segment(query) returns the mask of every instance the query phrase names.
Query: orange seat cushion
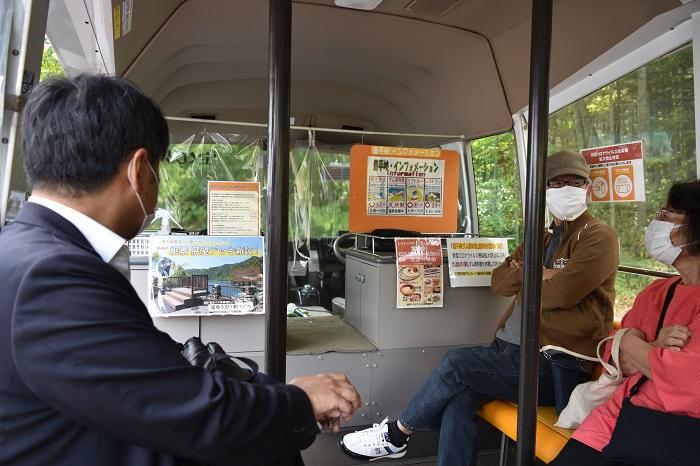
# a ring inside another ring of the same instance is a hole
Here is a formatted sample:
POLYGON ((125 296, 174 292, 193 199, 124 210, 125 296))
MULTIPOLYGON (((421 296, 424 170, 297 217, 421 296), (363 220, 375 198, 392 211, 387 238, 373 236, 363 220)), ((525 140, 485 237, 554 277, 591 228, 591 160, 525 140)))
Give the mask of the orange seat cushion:
MULTIPOLYGON (((560 428, 553 425, 558 418, 554 407, 538 407, 537 416, 535 453, 538 458, 546 463, 551 462, 559 453, 573 433, 573 430, 560 428)), ((513 440, 517 440, 517 404, 499 400, 495 400, 483 405, 478 413, 482 418, 513 440)))

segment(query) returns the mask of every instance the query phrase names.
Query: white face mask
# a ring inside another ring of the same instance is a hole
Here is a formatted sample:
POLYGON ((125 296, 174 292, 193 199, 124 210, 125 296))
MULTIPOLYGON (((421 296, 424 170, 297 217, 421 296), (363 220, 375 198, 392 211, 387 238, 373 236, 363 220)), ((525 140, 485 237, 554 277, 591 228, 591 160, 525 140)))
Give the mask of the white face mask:
MULTIPOLYGON (((132 190, 136 196, 143 213, 144 217, 142 224, 139 230, 135 236, 137 236, 143 232, 155 219, 155 208, 152 213, 148 214, 146 210, 142 200, 140 196, 136 190, 130 178, 128 178, 129 183, 132 190)), ((159 182, 159 177, 158 177, 150 163, 147 161, 148 166, 156 181, 159 182)))
POLYGON ((564 186, 560 188, 550 188, 546 190, 546 201, 547 207, 554 216, 561 220, 572 221, 579 217, 587 209, 587 189, 570 186, 564 186))
POLYGON ((669 222, 656 220, 652 220, 649 224, 645 232, 645 245, 647 250, 651 257, 667 265, 672 265, 681 253, 684 245, 673 245, 671 238, 671 234, 674 229, 683 226, 669 222))

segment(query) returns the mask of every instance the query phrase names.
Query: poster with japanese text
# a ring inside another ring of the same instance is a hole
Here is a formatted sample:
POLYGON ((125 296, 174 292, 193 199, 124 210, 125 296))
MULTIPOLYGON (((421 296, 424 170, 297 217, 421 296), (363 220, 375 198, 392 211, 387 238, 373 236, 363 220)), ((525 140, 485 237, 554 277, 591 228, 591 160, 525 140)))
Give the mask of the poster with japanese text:
POLYGON ((256 236, 260 234, 260 204, 259 200, 260 182, 208 181, 208 206, 207 210, 208 224, 208 234, 213 236, 218 235, 229 235, 256 236))
POLYGON ((643 154, 641 141, 581 150, 581 154, 583 155, 590 167, 590 178, 592 183, 591 194, 591 202, 622 202, 645 201, 645 184, 643 154))
POLYGON ((148 299, 149 312, 153 317, 259 314, 264 313, 263 274, 264 240, 259 236, 218 237, 208 236, 151 236, 149 240, 148 299))
POLYGON ((492 270, 501 264, 509 254, 508 249, 507 239, 503 238, 447 238, 448 267, 451 287, 475 287, 490 286, 492 270))
POLYGON ((376 229, 398 229, 429 233, 448 233, 457 231, 458 182, 460 162, 460 156, 457 151, 451 150, 385 146, 355 145, 351 148, 350 161, 350 190, 349 229, 353 232, 369 232, 376 229))
POLYGON ((443 216, 443 194, 445 162, 441 160, 384 156, 370 156, 367 160, 367 198, 366 203, 367 215, 411 216, 415 217, 426 216, 443 216))
POLYGON ((397 308, 422 308, 443 307, 443 275, 442 270, 443 266, 441 242, 440 238, 395 238, 396 247, 397 277, 396 285, 397 293, 397 308))

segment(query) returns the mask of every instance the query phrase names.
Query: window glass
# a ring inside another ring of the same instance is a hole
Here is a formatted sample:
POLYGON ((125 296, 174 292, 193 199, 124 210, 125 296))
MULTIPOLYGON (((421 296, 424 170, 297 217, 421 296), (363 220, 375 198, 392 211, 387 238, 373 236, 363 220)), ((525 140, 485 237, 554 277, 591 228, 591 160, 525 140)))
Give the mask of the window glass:
POLYGON ((475 140, 470 143, 474 171, 479 227, 479 233, 484 236, 508 237, 511 250, 522 241, 523 233, 522 210, 519 177, 514 134, 508 132, 475 140))
MULTIPOLYGON (((266 206, 267 154, 263 137, 209 131, 205 129, 197 132, 180 143, 171 145, 168 155, 160 167, 161 182, 158 205, 169 210, 177 222, 187 231, 201 231, 207 228, 207 180, 257 181, 261 183, 261 228, 265 230, 266 206)), ((335 146, 320 144, 311 145, 305 140, 296 143, 290 152, 289 199, 289 237, 303 244, 308 237, 314 238, 335 236, 348 228, 349 156, 349 146, 335 146)), ((151 225, 150 230, 157 230, 160 226, 158 221, 151 225)))
MULTIPOLYGON (((553 114, 549 122, 549 153, 564 149, 577 151, 583 149, 641 140, 644 160, 646 195, 646 202, 593 203, 590 207, 591 214, 615 228, 620 238, 621 250, 621 264, 658 270, 671 271, 675 270, 649 258, 644 245, 644 229, 664 202, 672 182, 696 179, 695 128, 692 47, 685 46, 644 66, 553 114)), ((626 310, 639 290, 642 277, 619 273, 617 283, 618 303, 626 310)))

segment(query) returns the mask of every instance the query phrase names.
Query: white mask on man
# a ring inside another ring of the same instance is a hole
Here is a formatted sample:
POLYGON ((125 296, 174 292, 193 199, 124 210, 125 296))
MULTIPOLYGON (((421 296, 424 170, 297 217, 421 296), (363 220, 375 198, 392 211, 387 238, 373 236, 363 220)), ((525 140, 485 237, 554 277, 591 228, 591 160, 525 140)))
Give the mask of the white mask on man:
MULTIPOLYGON (((132 190, 136 196, 140 206, 144 215, 143 221, 141 226, 138 232, 135 236, 137 236, 143 232, 155 219, 155 207, 152 213, 148 214, 146 210, 143 202, 140 196, 134 187, 134 185, 130 178, 127 177, 129 183, 132 190)), ((159 178, 149 161, 147 161, 148 166, 156 181, 159 182, 159 178)))
POLYGON ((683 226, 666 221, 652 220, 646 229, 645 234, 645 245, 647 250, 651 257, 667 265, 672 265, 681 253, 683 248, 687 245, 673 245, 671 238, 671 234, 674 229, 683 226))
POLYGON ((547 207, 554 216, 561 220, 572 221, 579 217, 587 208, 587 189, 570 186, 564 186, 560 188, 550 188, 546 190, 546 201, 547 207))

